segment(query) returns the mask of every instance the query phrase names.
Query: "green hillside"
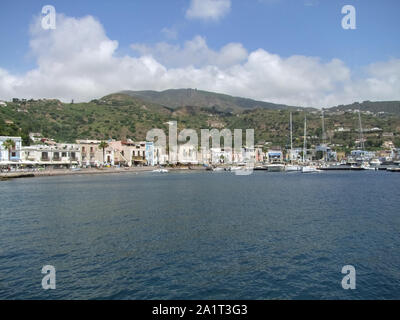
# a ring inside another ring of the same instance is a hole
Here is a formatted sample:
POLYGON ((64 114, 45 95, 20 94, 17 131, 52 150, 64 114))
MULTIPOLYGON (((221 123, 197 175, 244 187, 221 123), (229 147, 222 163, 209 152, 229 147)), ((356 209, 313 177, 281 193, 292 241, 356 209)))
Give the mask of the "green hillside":
POLYGON ((381 101, 373 102, 369 101, 365 101, 361 103, 357 102, 349 105, 341 105, 336 107, 330 108, 330 111, 335 111, 358 110, 367 111, 377 113, 381 112, 393 114, 400 115, 400 101, 381 101))
POLYGON ((155 91, 125 91, 121 92, 130 96, 139 98, 145 101, 162 105, 174 109, 181 107, 189 106, 213 108, 220 111, 229 112, 240 112, 247 109, 254 109, 261 108, 274 110, 283 109, 293 109, 295 108, 286 105, 269 103, 245 98, 235 97, 229 95, 193 89, 176 89, 159 92, 155 91))
MULTIPOLYGON (((239 113, 231 113, 207 106, 188 106, 171 108, 145 101, 136 97, 120 93, 107 96, 103 98, 86 103, 66 104, 56 100, 23 101, 7 103, 7 107, 0 107, 0 135, 17 135, 23 137, 25 144, 29 142, 28 136, 29 132, 41 132, 45 137, 52 138, 60 142, 73 142, 77 139, 87 138, 92 139, 121 139, 130 138, 134 140, 145 140, 147 131, 153 128, 159 128, 168 132, 167 122, 173 120, 178 121, 179 129, 190 128, 198 130, 207 128, 254 129, 256 142, 268 142, 273 145, 287 146, 289 142, 289 110, 280 110, 260 108, 245 110, 239 113)), ((353 112, 340 112, 329 110, 325 112, 325 124, 329 142, 340 145, 336 148, 346 150, 357 146, 353 143, 358 137, 358 114, 353 112), (347 127, 347 132, 337 132, 339 127, 347 127)), ((393 140, 400 148, 400 116, 393 114, 362 114, 363 128, 367 129, 379 127, 381 131, 365 133, 367 140, 366 146, 372 150, 379 148, 384 140, 393 140), (387 137, 387 133, 393 133, 394 137, 387 137)), ((307 115, 308 123, 308 133, 310 145, 320 143, 322 134, 321 112, 313 110, 297 109, 293 111, 294 139, 295 146, 302 147, 304 116, 307 115)))

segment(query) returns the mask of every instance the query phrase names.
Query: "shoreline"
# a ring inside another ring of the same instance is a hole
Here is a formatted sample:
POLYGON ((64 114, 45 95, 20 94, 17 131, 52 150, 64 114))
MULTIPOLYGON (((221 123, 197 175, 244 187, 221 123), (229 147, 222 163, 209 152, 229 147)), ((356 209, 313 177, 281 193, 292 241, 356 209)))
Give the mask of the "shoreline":
MULTIPOLYGON (((18 172, 0 173, 0 181, 7 181, 13 179, 27 178, 44 177, 60 176, 79 175, 91 175, 112 174, 135 173, 139 173, 152 172, 158 168, 155 167, 138 167, 134 168, 125 168, 121 169, 109 168, 98 169, 96 168, 76 170, 77 171, 61 169, 57 170, 57 169, 43 171, 31 172, 18 172)), ((206 169, 198 167, 193 168, 183 167, 178 167, 176 168, 167 168, 170 172, 185 171, 202 171, 206 169)))

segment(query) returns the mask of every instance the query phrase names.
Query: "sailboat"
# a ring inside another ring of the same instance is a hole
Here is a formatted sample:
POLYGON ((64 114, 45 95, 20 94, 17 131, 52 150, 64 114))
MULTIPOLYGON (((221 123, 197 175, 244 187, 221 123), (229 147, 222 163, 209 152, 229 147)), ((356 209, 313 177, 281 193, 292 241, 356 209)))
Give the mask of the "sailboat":
MULTIPOLYGON (((304 165, 306 163, 306 159, 305 159, 307 151, 307 143, 306 139, 307 133, 307 118, 305 115, 304 130, 304 136, 303 155, 303 161, 304 165)), ((302 173, 311 173, 318 172, 321 171, 316 168, 316 167, 308 165, 306 165, 302 167, 302 173)))
POLYGON ((291 164, 285 166, 285 171, 290 172, 296 172, 301 170, 301 167, 296 165, 294 165, 292 164, 293 148, 293 125, 292 112, 290 112, 290 162, 291 164))

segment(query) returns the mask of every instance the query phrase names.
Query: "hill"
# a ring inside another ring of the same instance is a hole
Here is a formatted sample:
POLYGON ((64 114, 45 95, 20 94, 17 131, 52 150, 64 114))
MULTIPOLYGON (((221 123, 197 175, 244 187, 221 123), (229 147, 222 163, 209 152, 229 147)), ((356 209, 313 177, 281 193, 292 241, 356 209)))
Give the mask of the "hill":
MULTIPOLYGON (((192 106, 174 106, 170 103, 162 105, 143 100, 136 95, 117 93, 85 103, 63 103, 57 100, 15 100, 0 108, 0 135, 12 135, 23 136, 25 144, 29 144, 29 132, 40 132, 43 136, 54 139, 59 142, 73 142, 77 139, 97 139, 101 140, 130 138, 137 141, 146 140, 146 134, 150 129, 159 128, 168 133, 167 122, 174 120, 178 122, 179 130, 189 128, 198 130, 215 128, 242 129, 255 129, 255 142, 267 142, 271 145, 287 146, 289 142, 289 110, 293 111, 294 146, 302 147, 304 116, 307 115, 308 131, 308 141, 310 145, 320 143, 322 134, 321 112, 314 109, 270 109, 258 107, 242 109, 237 113, 221 110, 221 106, 210 105, 192 106)), ((345 150, 356 147, 355 142, 359 137, 358 128, 358 113, 348 112, 349 106, 342 106, 345 112, 336 112, 342 109, 334 111, 325 113, 325 125, 329 141, 338 150, 345 150)), ((379 148, 385 140, 392 140, 400 148, 400 116, 397 112, 380 114, 362 112, 363 129, 379 128, 379 132, 375 130, 366 131, 365 135, 367 139, 366 146, 372 150, 379 148)), ((381 110, 385 106, 392 106, 393 103, 373 103, 377 110, 381 110)), ((361 108, 359 104, 352 104, 352 108, 361 108)))
POLYGON ((361 103, 357 102, 347 105, 341 105, 334 107, 328 109, 332 112, 342 111, 342 112, 351 110, 355 110, 368 111, 376 114, 379 113, 386 113, 400 115, 400 101, 379 101, 375 102, 369 101, 365 101, 361 103))
POLYGON ((123 91, 120 93, 139 98, 147 102, 159 104, 174 109, 187 106, 213 108, 219 111, 237 113, 247 109, 256 109, 258 108, 274 110, 285 109, 296 109, 295 107, 287 106, 287 105, 271 103, 238 97, 234 97, 229 95, 193 89, 173 89, 160 92, 154 91, 123 91))

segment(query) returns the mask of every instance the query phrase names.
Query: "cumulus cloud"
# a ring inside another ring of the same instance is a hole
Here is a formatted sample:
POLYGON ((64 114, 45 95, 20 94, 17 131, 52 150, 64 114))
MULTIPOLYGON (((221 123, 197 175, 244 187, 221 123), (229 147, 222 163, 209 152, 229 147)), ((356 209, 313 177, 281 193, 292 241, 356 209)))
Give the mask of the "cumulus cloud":
POLYGON ((132 49, 142 55, 151 55, 159 62, 169 67, 184 67, 189 66, 202 67, 208 65, 223 67, 229 66, 235 64, 240 63, 246 59, 248 55, 247 50, 239 43, 230 43, 226 45, 218 52, 209 48, 204 37, 197 36, 191 40, 186 42, 183 47, 177 45, 173 45, 163 42, 157 44, 153 46, 149 46, 144 44, 132 44, 132 49))
POLYGON ((78 19, 59 15, 57 21, 57 30, 46 30, 40 28, 40 20, 31 28, 31 50, 37 62, 37 67, 22 75, 15 75, 0 66, 0 99, 23 98, 58 98, 64 101, 86 101, 122 90, 163 90, 173 88, 197 88, 278 103, 304 106, 323 107, 366 100, 400 100, 400 59, 394 59, 384 62, 375 63, 365 67, 363 75, 356 75, 339 59, 324 61, 316 57, 299 56, 283 57, 261 49, 249 53, 240 43, 231 43, 217 50, 209 48, 205 38, 198 36, 181 46, 162 43, 151 46, 134 44, 133 48, 139 55, 117 56, 118 42, 109 39, 99 21, 90 16, 78 19))
POLYGON ((189 19, 217 20, 226 15, 230 11, 231 7, 231 0, 191 0, 190 6, 186 13, 186 17, 189 19))
POLYGON ((164 27, 161 31, 167 39, 171 39, 174 40, 178 38, 178 31, 174 28, 170 28, 164 27))

